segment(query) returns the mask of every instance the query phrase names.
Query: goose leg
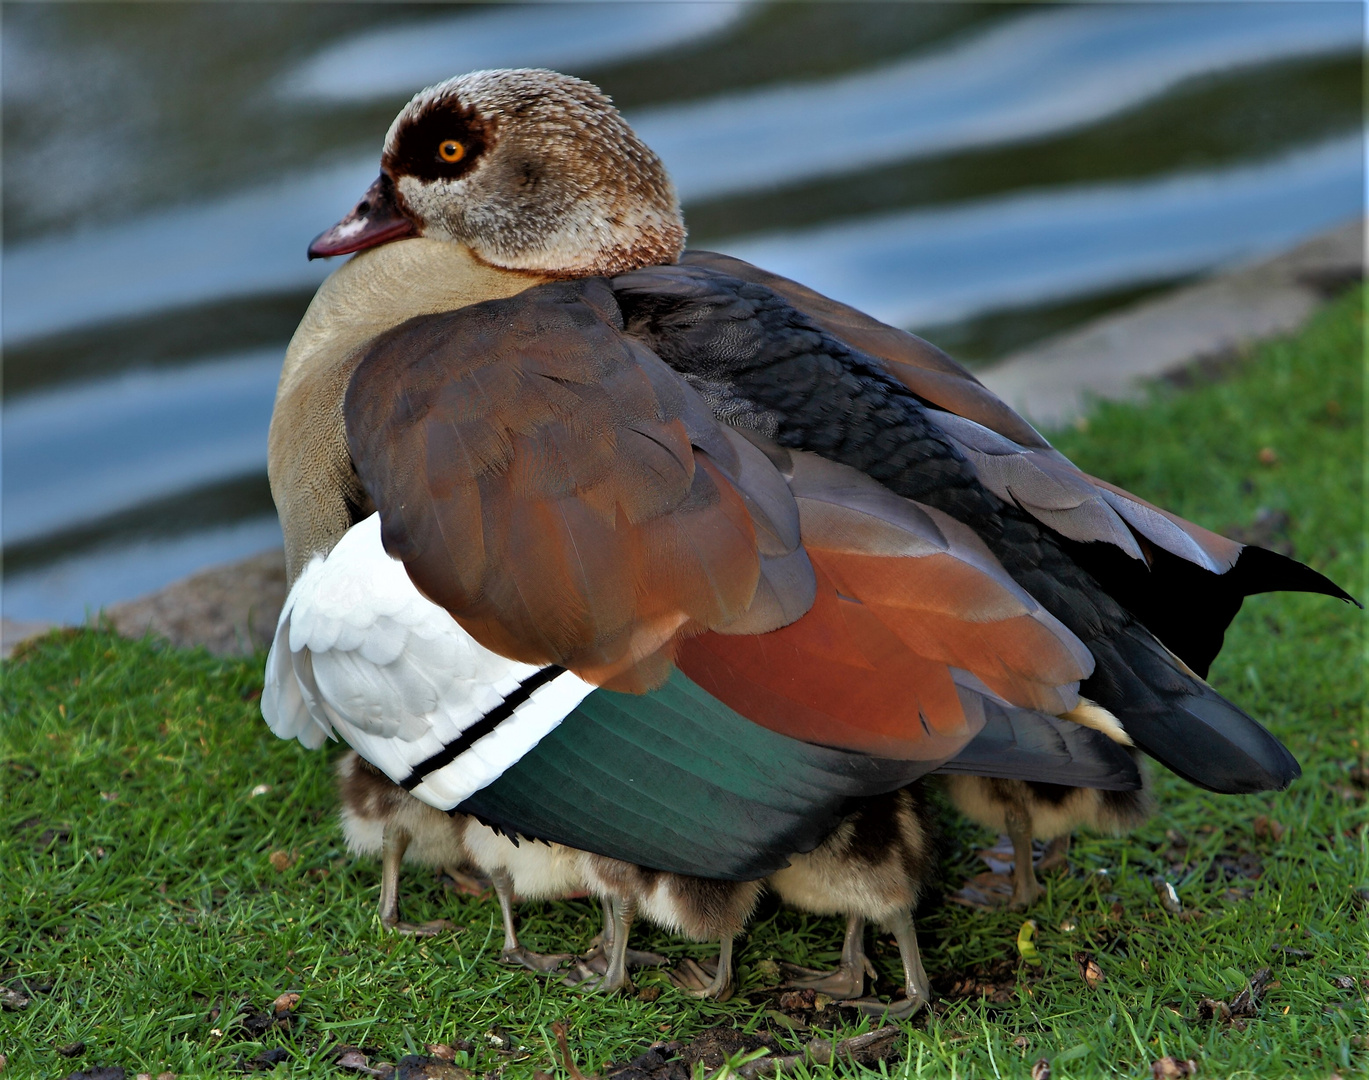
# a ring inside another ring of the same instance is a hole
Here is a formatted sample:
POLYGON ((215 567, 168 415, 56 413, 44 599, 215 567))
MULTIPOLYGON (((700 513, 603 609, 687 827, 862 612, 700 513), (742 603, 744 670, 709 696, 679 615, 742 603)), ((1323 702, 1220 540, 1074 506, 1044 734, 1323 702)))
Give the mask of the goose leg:
POLYGON ((1025 910, 1031 907, 1044 892, 1036 877, 1033 864, 1032 823, 1030 815, 1023 804, 1017 801, 1008 804, 1005 810, 1005 825, 1014 850, 1013 894, 1009 906, 1013 910, 1025 910))
POLYGON ((421 924, 413 924, 402 921, 399 914, 399 879, 403 857, 411 839, 406 831, 391 821, 384 828, 382 842, 382 866, 381 887, 378 911, 382 925, 387 929, 400 933, 418 936, 431 936, 456 927, 449 920, 441 919, 421 924))
POLYGON ((930 985, 921 961, 919 947, 911 911, 905 909, 888 921, 898 944, 905 977, 905 995, 903 1000, 896 1000, 886 1004, 872 1000, 863 1000, 852 1002, 865 1014, 879 1018, 908 1019, 928 1004, 930 997, 930 985))
POLYGON ((864 918, 854 914, 849 916, 843 945, 841 962, 836 970, 828 972, 785 964, 783 969, 792 977, 784 983, 785 988, 812 989, 838 999, 858 998, 863 993, 865 975, 874 976, 873 967, 863 951, 864 918))
POLYGON ((687 957, 670 975, 672 984, 695 997, 715 1000, 721 1002, 730 998, 733 989, 732 966, 733 938, 725 937, 720 940, 720 950, 716 962, 705 962, 701 964, 687 957))
POLYGON ((549 973, 559 968, 564 961, 570 958, 568 954, 538 954, 527 949, 519 943, 513 923, 512 910, 513 885, 511 877, 506 871, 497 870, 491 876, 500 906, 505 936, 500 958, 502 962, 526 967, 538 973, 549 973))

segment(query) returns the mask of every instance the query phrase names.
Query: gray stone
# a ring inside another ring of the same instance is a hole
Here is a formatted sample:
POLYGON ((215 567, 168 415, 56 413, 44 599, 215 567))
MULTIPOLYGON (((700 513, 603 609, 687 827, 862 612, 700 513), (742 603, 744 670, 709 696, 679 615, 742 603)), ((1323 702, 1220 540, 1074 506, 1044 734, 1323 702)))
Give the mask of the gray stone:
POLYGON ((1365 223, 1362 218, 1331 230, 1273 259, 1233 270, 1112 314, 1031 347, 976 373, 986 386, 1038 426, 1060 426, 1086 411, 1090 399, 1132 399, 1144 394, 1145 381, 1157 379, 1199 361, 1238 352, 1263 339, 1291 334, 1301 327, 1331 291, 1363 276, 1365 223))
POLYGON ((139 637, 149 632, 184 648, 203 646, 216 655, 246 655, 269 646, 287 591, 283 550, 273 549, 232 564, 210 568, 144 597, 108 607, 103 615, 122 636, 139 637))
POLYGON ((16 620, 0 617, 0 659, 10 658, 16 647, 25 641, 42 636, 59 625, 53 622, 16 620))

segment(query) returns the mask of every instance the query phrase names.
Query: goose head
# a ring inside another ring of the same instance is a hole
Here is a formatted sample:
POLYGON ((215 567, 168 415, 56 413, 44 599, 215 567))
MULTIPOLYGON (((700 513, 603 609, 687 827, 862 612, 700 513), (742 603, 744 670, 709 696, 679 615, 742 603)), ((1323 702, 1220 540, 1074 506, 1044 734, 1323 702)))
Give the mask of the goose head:
POLYGON ((604 94, 588 82, 544 69, 505 69, 469 73, 421 91, 401 111, 389 129, 383 149, 380 176, 349 215, 311 242, 309 258, 346 254, 414 235, 464 245, 481 261, 500 268, 560 277, 609 275, 644 266, 674 262, 683 248, 685 229, 674 188, 657 156, 642 143, 604 94))

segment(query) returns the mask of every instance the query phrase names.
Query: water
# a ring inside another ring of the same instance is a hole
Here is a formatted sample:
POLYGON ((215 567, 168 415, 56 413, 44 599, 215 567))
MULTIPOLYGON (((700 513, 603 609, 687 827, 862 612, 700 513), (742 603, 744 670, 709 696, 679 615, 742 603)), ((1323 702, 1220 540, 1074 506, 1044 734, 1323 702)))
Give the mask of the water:
POLYGON ((669 165, 681 191, 693 243, 746 257, 912 329, 933 327, 969 361, 981 361, 1162 285, 1277 249, 1361 212, 1363 187, 1362 10, 1353 2, 1061 6, 717 3, 557 4, 459 9, 371 4, 10 5, 4 29, 4 200, 3 613, 9 617, 79 620, 87 611, 279 541, 264 475, 266 427, 283 345, 328 266, 303 259, 306 241, 345 212, 375 175, 379 142, 395 111, 419 85, 476 66, 546 63, 599 82, 669 165))

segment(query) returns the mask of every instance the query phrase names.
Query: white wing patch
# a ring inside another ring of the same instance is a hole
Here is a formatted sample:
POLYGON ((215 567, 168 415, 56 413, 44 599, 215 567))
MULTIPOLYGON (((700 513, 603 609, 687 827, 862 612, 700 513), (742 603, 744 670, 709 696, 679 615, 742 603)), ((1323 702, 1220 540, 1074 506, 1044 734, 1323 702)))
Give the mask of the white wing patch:
POLYGON ((328 738, 341 737, 363 757, 428 804, 447 811, 502 775, 596 688, 570 672, 512 661, 481 646, 447 612, 418 593, 401 562, 384 553, 378 513, 353 526, 326 557, 316 556, 302 572, 286 600, 267 662, 261 712, 273 732, 283 739, 296 738, 306 747, 317 748, 328 738))

